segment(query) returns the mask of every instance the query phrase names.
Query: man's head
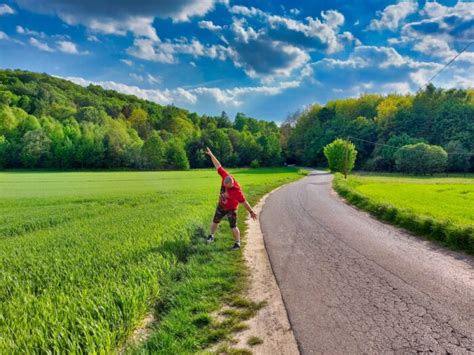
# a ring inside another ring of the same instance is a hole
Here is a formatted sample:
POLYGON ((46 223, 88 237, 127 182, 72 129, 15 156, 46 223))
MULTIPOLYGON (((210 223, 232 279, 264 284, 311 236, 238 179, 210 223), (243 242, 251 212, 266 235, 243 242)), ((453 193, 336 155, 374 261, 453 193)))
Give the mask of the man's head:
POLYGON ((230 176, 226 176, 224 179, 223 183, 226 188, 230 188, 234 187, 234 179, 230 176))

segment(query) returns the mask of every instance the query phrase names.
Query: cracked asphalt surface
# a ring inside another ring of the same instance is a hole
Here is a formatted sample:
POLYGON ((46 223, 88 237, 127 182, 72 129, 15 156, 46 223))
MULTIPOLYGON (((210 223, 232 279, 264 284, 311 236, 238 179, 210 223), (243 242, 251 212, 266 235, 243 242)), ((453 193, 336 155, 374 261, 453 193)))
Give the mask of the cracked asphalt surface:
POLYGON ((304 354, 325 353, 451 353, 455 354, 474 353, 474 258, 448 250, 389 225, 376 220, 366 213, 344 203, 331 188, 332 175, 314 170, 308 177, 280 189, 269 196, 261 214, 260 221, 268 254, 279 286, 300 351, 304 354))

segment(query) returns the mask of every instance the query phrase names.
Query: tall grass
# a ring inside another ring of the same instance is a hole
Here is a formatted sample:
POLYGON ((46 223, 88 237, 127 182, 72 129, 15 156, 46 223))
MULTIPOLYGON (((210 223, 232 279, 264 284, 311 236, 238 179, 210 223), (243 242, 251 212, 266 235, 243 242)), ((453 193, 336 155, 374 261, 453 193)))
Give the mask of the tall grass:
MULTIPOLYGON (((191 316, 197 329, 205 325, 207 312, 218 304, 225 293, 235 288, 240 274, 240 255, 223 251, 232 242, 225 225, 215 249, 199 242, 214 210, 219 186, 219 176, 212 170, 186 172, 40 173, 0 173, 0 353, 59 353, 75 352, 96 353, 113 352, 129 335, 145 314, 154 307, 162 315, 158 332, 162 351, 198 349, 211 340, 190 334, 187 324, 191 316), (182 303, 192 303, 193 311, 183 307, 182 303)), ((235 170, 236 177, 251 198, 278 185, 298 178, 297 171, 289 169, 251 170, 235 170)))

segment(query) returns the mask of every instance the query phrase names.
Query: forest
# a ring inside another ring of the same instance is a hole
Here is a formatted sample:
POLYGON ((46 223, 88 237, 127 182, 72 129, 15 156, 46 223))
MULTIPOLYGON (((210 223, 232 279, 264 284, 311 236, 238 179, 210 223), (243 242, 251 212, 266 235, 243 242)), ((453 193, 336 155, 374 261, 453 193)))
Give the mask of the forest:
POLYGON ((233 120, 224 112, 219 116, 200 115, 171 105, 165 106, 92 85, 83 87, 62 79, 47 75, 18 70, 0 70, 0 168, 103 169, 117 168, 154 170, 200 168, 209 167, 210 163, 203 150, 209 145, 225 166, 276 166, 284 163, 317 166, 327 165, 322 149, 336 138, 346 138, 353 142, 357 150, 356 170, 396 171, 394 156, 398 149, 408 144, 425 143, 439 146, 448 153, 447 170, 465 172, 474 170, 474 89, 441 89, 430 85, 413 95, 386 95, 364 94, 357 98, 339 99, 322 105, 314 104, 290 115, 280 127, 274 122, 252 118, 238 112, 233 120))
POLYGON ((294 163, 315 166, 326 165, 326 159, 323 153, 323 148, 337 138, 349 139, 357 149, 356 169, 372 171, 397 171, 395 161, 396 152, 403 146, 423 143, 441 147, 448 155, 447 170, 462 172, 473 171, 474 164, 474 89, 452 89, 448 90, 436 88, 431 84, 413 95, 380 95, 366 94, 356 98, 340 99, 328 102, 325 106, 311 105, 301 112, 290 115, 281 127, 281 142, 286 161, 294 163))
POLYGON ((192 113, 174 106, 162 106, 155 103, 92 85, 85 88, 65 80, 47 75, 17 70, 0 70, 0 168, 101 169, 119 168, 136 169, 172 169, 176 170, 207 167, 211 165, 204 151, 206 146, 211 147, 222 163, 228 166, 267 166, 282 165, 279 127, 273 122, 254 119, 238 113, 233 122, 224 111, 220 116, 214 117, 192 113))

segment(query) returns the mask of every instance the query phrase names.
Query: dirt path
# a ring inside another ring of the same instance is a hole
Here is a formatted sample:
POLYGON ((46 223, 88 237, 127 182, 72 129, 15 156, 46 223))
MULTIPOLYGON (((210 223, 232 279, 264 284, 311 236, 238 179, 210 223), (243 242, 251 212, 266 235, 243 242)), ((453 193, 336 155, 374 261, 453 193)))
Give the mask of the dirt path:
MULTIPOLYGON (((235 335, 235 339, 239 342, 233 346, 239 348, 245 348, 250 350, 255 354, 267 354, 271 355, 282 354, 299 354, 296 342, 288 320, 286 310, 267 255, 261 230, 259 221, 254 221, 247 219, 248 230, 247 231, 246 245, 244 249, 244 256, 250 271, 250 286, 246 296, 253 301, 257 303, 264 301, 268 304, 260 310, 255 317, 246 322, 249 328, 235 335), (264 341, 264 343, 251 347, 247 343, 248 339, 254 335, 264 341)), ((259 214, 268 196, 276 191, 275 189, 273 192, 263 197, 260 201, 253 209, 259 214)))
POLYGON ((320 353, 446 353, 461 354, 474 352, 474 257, 450 251, 381 222, 343 202, 331 188, 332 175, 321 172, 312 172, 310 176, 283 187, 268 197, 260 221, 269 257, 285 303, 293 330, 301 352, 305 354, 320 353))

